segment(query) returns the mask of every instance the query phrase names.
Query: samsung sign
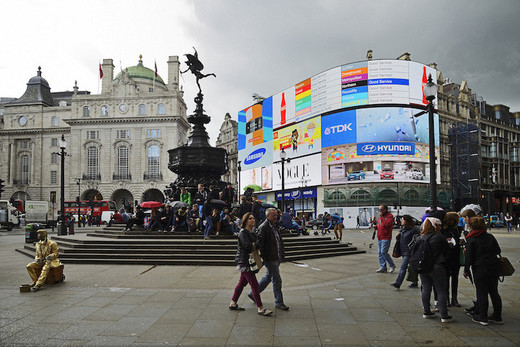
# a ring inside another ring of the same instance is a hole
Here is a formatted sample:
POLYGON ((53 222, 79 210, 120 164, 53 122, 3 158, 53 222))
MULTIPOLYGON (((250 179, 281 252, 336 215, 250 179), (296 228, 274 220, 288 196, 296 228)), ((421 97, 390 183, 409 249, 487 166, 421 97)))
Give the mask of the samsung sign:
POLYGON ((415 143, 407 142, 376 142, 372 143, 357 143, 357 155, 415 155, 415 143))
POLYGON ((327 147, 351 143, 355 143, 357 139, 356 111, 354 110, 336 113, 321 118, 322 140, 322 147, 327 147))
POLYGON ((265 154, 267 149, 261 148, 258 149, 252 152, 245 158, 244 163, 246 165, 250 165, 261 159, 265 154))

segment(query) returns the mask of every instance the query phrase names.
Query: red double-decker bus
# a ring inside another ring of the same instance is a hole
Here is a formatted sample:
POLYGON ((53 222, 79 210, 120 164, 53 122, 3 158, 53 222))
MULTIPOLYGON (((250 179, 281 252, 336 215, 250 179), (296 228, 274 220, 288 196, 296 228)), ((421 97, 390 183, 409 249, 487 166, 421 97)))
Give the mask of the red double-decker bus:
MULTIPOLYGON (((101 216, 103 211, 109 211, 116 212, 117 210, 116 203, 113 201, 98 200, 93 202, 87 201, 80 201, 80 215, 86 215, 88 211, 92 211, 92 204, 93 208, 92 216, 101 216)), ((78 201, 65 201, 64 206, 64 210, 66 216, 70 214, 77 215, 78 213, 78 201)))

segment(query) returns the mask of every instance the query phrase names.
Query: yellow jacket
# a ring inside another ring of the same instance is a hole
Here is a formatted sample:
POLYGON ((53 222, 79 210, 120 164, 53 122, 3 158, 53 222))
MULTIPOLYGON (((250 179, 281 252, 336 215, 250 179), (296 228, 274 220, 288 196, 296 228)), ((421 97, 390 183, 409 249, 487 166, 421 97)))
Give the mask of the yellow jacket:
POLYGON ((36 251, 35 260, 41 260, 45 262, 48 255, 52 255, 52 259, 49 264, 52 268, 61 266, 61 263, 58 258, 59 253, 59 249, 57 243, 47 239, 47 240, 43 241, 39 241, 36 245, 36 251))

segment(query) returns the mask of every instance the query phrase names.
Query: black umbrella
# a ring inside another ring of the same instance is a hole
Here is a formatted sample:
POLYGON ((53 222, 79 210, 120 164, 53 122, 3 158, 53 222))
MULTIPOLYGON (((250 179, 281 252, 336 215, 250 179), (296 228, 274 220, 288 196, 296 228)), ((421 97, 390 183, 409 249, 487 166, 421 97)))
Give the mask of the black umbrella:
POLYGON ((180 201, 174 201, 169 203, 171 205, 173 209, 179 209, 183 207, 189 208, 191 206, 188 203, 180 201))

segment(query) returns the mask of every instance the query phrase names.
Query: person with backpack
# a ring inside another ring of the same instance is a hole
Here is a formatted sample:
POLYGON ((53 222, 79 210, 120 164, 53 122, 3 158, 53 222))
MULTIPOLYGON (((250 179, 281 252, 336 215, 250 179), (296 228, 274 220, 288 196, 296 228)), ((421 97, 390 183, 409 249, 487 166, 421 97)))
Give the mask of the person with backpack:
POLYGON ((447 240, 441 233, 441 221, 437 218, 431 217, 427 217, 422 225, 422 229, 419 237, 415 237, 410 244, 411 255, 410 262, 412 267, 420 276, 422 287, 423 318, 431 318, 435 317, 435 313, 431 311, 430 301, 433 287, 438 295, 438 301, 442 324, 453 321, 453 317, 448 314, 447 306, 446 287, 446 274, 444 264, 449 250, 449 246, 447 240))
MULTIPOLYGON (((413 218, 409 215, 403 215, 401 218, 401 224, 402 228, 396 235, 396 242, 400 242, 400 248, 402 259, 401 267, 398 275, 394 283, 391 284, 391 286, 398 290, 402 284, 406 274, 410 258, 410 251, 408 245, 412 240, 414 236, 419 234, 420 230, 414 224, 413 218)), ((413 282, 409 287, 413 288, 417 287, 417 282, 413 282)))
POLYGON ((458 226, 459 215, 455 212, 447 212, 443 220, 443 224, 442 233, 446 238, 450 246, 450 249, 445 263, 446 275, 446 287, 448 302, 448 306, 450 306, 449 296, 450 288, 450 278, 451 280, 451 305, 457 307, 461 307, 457 299, 458 289, 458 280, 460 269, 460 252, 461 246, 460 241, 461 231, 458 226))
POLYGON ((479 216, 470 218, 469 224, 470 232, 466 237, 466 247, 464 277, 468 279, 471 268, 476 289, 477 303, 478 309, 477 314, 472 315, 473 322, 486 326, 491 322, 498 324, 503 324, 502 319, 502 301, 498 291, 498 260, 501 250, 495 237, 487 232, 485 219, 479 216), (488 294, 491 298, 493 309, 493 314, 488 317, 487 315, 489 303, 488 302, 488 294))

